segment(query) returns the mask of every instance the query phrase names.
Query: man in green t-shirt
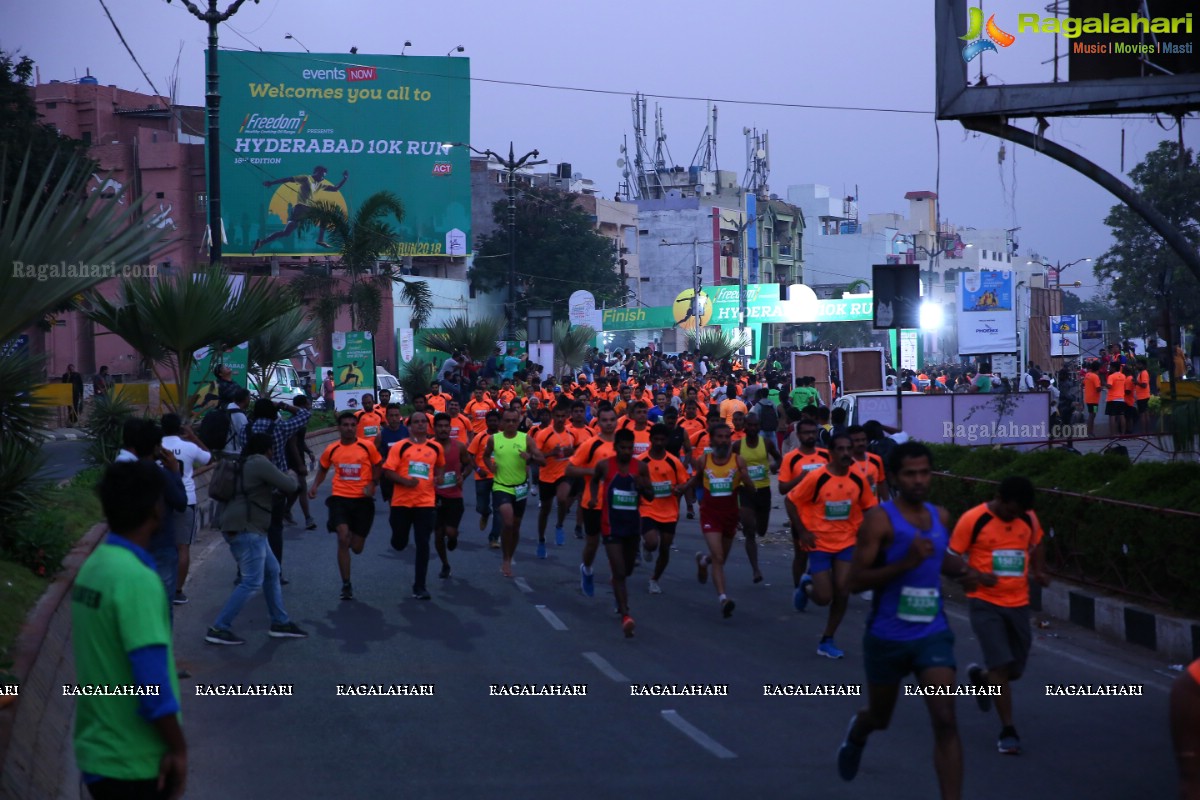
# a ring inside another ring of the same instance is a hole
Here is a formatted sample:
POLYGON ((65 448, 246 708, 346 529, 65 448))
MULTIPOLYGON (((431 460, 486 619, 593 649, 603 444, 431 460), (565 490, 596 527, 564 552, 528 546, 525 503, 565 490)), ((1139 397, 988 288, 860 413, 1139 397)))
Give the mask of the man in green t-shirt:
POLYGON ((501 433, 491 437, 486 446, 483 456, 484 465, 495 474, 492 494, 493 510, 501 521, 502 573, 505 577, 512 577, 511 563, 517 545, 520 526, 525 510, 528 493, 528 466, 531 461, 537 464, 545 464, 545 459, 533 444, 527 441, 526 434, 518 431, 521 414, 516 408, 505 409, 501 418, 501 433))
POLYGON ((801 410, 808 406, 820 406, 819 394, 815 386, 815 380, 810 376, 801 376, 796 378, 796 385, 791 394, 792 405, 801 410))
POLYGON ((187 769, 186 744, 180 723, 179 689, 172 644, 168 598, 147 548, 163 513, 163 476, 153 463, 142 461, 112 464, 99 484, 99 494, 110 533, 82 566, 75 581, 71 596, 72 636, 76 675, 76 714, 74 740, 76 760, 92 798, 180 798, 184 792, 187 769))

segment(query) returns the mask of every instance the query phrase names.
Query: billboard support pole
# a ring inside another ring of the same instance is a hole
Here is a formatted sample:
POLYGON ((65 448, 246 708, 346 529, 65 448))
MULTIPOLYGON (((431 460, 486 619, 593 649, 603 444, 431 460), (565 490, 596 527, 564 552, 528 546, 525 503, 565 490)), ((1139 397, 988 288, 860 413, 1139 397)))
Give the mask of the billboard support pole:
POLYGON ((210 266, 219 263, 222 257, 223 233, 220 204, 220 167, 219 106, 220 102, 219 81, 217 62, 218 48, 218 37, 217 26, 232 17, 246 0, 234 0, 223 13, 217 10, 217 0, 208 0, 208 11, 203 11, 194 3, 189 0, 180 0, 190 13, 208 25, 208 46, 206 56, 206 114, 208 126, 206 146, 208 153, 208 220, 210 244, 210 266))

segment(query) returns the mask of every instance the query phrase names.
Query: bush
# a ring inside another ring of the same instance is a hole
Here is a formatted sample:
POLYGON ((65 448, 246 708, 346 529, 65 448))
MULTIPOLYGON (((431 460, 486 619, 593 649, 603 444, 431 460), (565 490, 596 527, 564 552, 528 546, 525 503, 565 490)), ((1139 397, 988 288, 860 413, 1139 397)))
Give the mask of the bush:
POLYGON ((121 448, 123 427, 126 420, 135 415, 135 406, 112 392, 94 398, 85 428, 88 435, 88 444, 84 457, 87 463, 96 466, 103 466, 111 463, 121 448))
POLYGON ((35 478, 44 460, 40 453, 27 447, 13 436, 0 442, 0 548, 5 547, 21 521, 40 505, 44 505, 44 483, 35 478))
POLYGON ((3 544, 3 557, 23 565, 39 576, 51 577, 59 571, 62 561, 77 541, 94 525, 102 520, 102 511, 95 488, 102 473, 101 468, 93 467, 78 474, 63 486, 45 490, 35 509, 17 524, 3 544))

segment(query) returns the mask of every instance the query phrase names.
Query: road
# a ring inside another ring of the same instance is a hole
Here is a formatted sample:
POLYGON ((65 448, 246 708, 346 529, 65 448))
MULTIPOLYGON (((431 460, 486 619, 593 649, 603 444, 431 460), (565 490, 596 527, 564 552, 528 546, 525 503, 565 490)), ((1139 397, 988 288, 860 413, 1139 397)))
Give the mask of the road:
POLYGON ((56 481, 64 480, 72 477, 89 466, 82 459, 89 442, 80 440, 66 441, 51 440, 45 443, 42 447, 41 451, 46 460, 42 468, 37 474, 37 478, 56 481))
MULTIPOLYGON (((834 757, 849 717, 863 702, 855 697, 765 697, 764 684, 862 684, 861 638, 868 602, 854 597, 838 641, 848 656, 837 663, 814 655, 825 611, 797 614, 790 606, 790 543, 780 531, 783 511, 774 511, 776 528, 760 552, 767 583, 754 586, 740 543, 730 560, 731 594, 739 603, 732 619, 722 620, 712 587, 697 585, 693 557, 700 541, 697 523, 684 521, 660 597, 647 595, 645 565, 632 578, 636 638, 623 639, 612 604, 603 552, 597 561, 597 597, 585 598, 578 589, 579 542, 572 535, 543 562, 533 558, 534 501, 511 581, 500 577, 498 551, 489 550, 471 509, 464 519, 463 544, 452 554, 453 576, 439 581, 434 555, 428 602, 409 599, 413 553, 392 553, 382 504, 364 553, 353 561, 356 601, 340 602, 332 534, 291 529, 286 534, 284 600, 293 619, 313 634, 307 641, 269 639, 265 603, 253 597, 234 627, 248 645, 218 648, 202 641, 231 587, 235 567, 220 536, 207 531, 195 546, 189 605, 176 607, 177 655, 195 676, 183 684, 191 797, 255 798, 502 797, 537 798, 643 796, 725 798, 747 790, 760 797, 921 798, 936 796, 929 725, 920 699, 902 696, 891 728, 871 739, 857 781, 847 785, 836 776, 834 757), (502 683, 587 685, 587 696, 490 697, 489 686, 502 683), (380 697, 337 696, 337 684, 433 684, 434 696, 380 697), (292 697, 201 697, 195 687, 216 684, 293 684, 292 697), (630 684, 725 684, 728 696, 632 697, 630 684)), ((966 798, 1173 797, 1175 782, 1166 721, 1166 692, 1172 677, 1150 653, 1108 643, 1089 632, 1058 622, 1038 635, 1026 679, 1017 685, 1017 723, 1026 752, 1018 758, 995 753, 999 723, 964 697, 957 703, 966 764, 966 798), (1103 698, 1047 697, 1046 683, 1140 683, 1144 696, 1103 698)), ((960 668, 980 656, 960 604, 949 604, 960 668)))

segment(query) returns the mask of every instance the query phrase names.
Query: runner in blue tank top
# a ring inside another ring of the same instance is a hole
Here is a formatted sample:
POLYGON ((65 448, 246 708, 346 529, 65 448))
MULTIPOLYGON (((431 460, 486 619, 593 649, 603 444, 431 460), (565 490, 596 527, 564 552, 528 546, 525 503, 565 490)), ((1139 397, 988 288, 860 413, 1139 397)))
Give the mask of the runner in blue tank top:
POLYGON ((629 611, 626 580, 631 574, 637 562, 641 528, 639 506, 639 495, 650 502, 655 498, 647 464, 641 460, 633 459, 634 434, 631 429, 616 432, 613 441, 615 456, 596 465, 595 478, 604 496, 602 515, 601 536, 611 569, 614 593, 625 636, 632 637, 635 625, 629 611))
POLYGON ((855 777, 868 735, 889 726, 903 679, 911 672, 917 676, 930 715, 935 741, 934 764, 943 800, 960 800, 962 789, 962 751, 955 715, 955 680, 954 637, 945 618, 940 590, 943 573, 971 586, 982 577, 947 550, 951 518, 945 509, 927 502, 932 477, 932 457, 926 445, 906 441, 889 453, 888 472, 897 489, 897 498, 868 511, 859 530, 849 578, 852 592, 875 591, 863 647, 868 686, 868 705, 853 716, 838 754, 838 772, 847 782, 855 777))

